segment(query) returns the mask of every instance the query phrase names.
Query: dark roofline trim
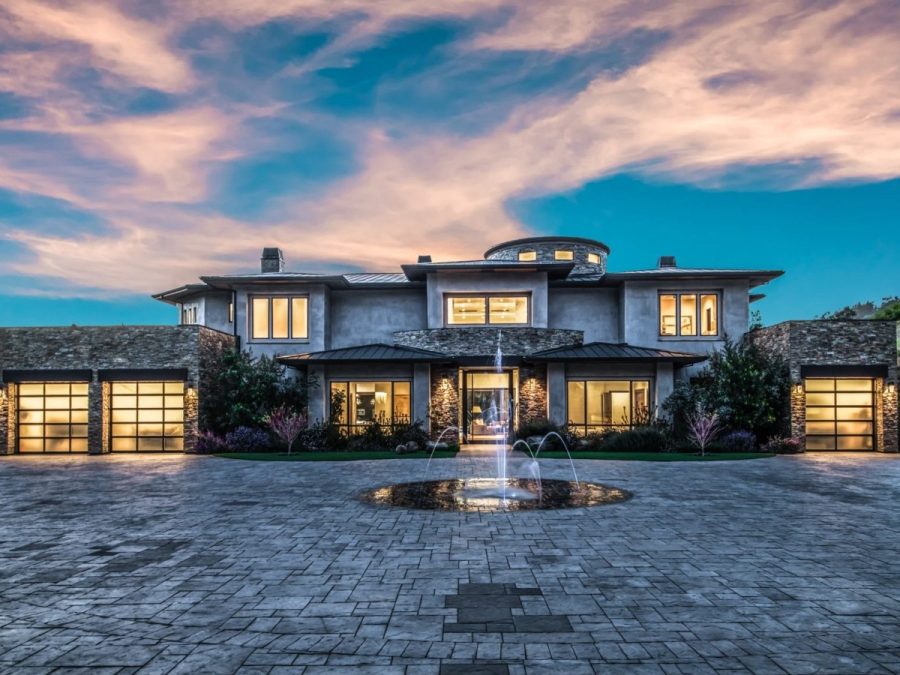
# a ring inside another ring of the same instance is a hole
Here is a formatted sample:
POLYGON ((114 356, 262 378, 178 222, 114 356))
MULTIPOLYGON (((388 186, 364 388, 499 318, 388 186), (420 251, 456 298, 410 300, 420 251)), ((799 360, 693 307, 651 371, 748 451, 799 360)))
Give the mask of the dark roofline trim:
POLYGON ((92 371, 88 369, 4 369, 2 373, 3 382, 11 382, 15 383, 26 382, 90 382, 92 379, 92 371))
POLYGON ((582 237, 560 236, 540 236, 536 237, 528 237, 508 241, 492 246, 483 254, 486 259, 493 253, 503 249, 532 244, 560 243, 563 244, 581 244, 602 249, 608 254, 612 251, 607 245, 598 240, 582 237))
POLYGON ((450 261, 443 263, 406 264, 401 266, 403 271, 411 281, 421 281, 426 279, 428 273, 435 272, 449 272, 454 273, 463 272, 502 273, 525 273, 546 272, 550 278, 565 278, 575 267, 575 262, 542 262, 496 261, 464 261, 458 262, 450 261))
POLYGON ((859 365, 801 365, 800 370, 801 378, 812 377, 838 378, 847 377, 858 377, 887 378, 889 366, 885 364, 877 365, 859 365))
POLYGON ((184 368, 172 368, 168 369, 106 369, 98 371, 98 379, 101 381, 116 382, 127 381, 180 381, 184 382, 188 381, 188 370, 184 368))

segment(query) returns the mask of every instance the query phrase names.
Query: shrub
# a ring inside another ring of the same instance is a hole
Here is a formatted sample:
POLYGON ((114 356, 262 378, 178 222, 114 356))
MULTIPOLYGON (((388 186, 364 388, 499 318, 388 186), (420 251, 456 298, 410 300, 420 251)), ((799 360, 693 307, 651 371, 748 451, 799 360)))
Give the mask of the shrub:
POLYGON ((755 434, 749 431, 741 430, 729 432, 720 437, 716 443, 718 448, 725 452, 754 452, 757 448, 757 440, 755 434))
POLYGON ((227 451, 226 443, 223 438, 211 432, 203 432, 198 436, 195 448, 196 453, 201 454, 213 454, 227 451))
POLYGON ((430 439, 428 434, 424 428, 424 423, 420 420, 416 420, 408 424, 398 425, 393 428, 390 437, 390 443, 395 447, 401 444, 416 443, 422 450, 426 449, 430 439))
POLYGON ((803 446, 800 440, 796 438, 786 437, 777 437, 772 438, 765 443, 761 449, 765 452, 777 454, 795 454, 803 452, 803 446))
POLYGON ((202 385, 203 393, 200 399, 200 415, 202 427, 220 434, 242 427, 261 427, 265 425, 265 417, 274 409, 283 406, 299 411, 305 410, 307 402, 307 389, 313 382, 303 377, 296 378, 286 377, 286 368, 273 359, 265 355, 255 358, 247 351, 230 350, 222 353, 212 365, 202 385))
POLYGON ((264 452, 270 450, 272 445, 270 436, 264 430, 248 427, 239 427, 233 431, 226 434, 224 441, 228 451, 233 452, 264 452))
POLYGON ((556 432, 562 435, 565 430, 561 427, 554 424, 545 418, 537 418, 525 422, 519 425, 516 431, 516 438, 523 439, 536 436, 544 436, 551 432, 556 432))
POLYGON ((661 429, 655 426, 641 426, 629 430, 608 432, 597 437, 596 441, 598 450, 613 452, 658 452, 667 451, 669 444, 666 435, 661 429))

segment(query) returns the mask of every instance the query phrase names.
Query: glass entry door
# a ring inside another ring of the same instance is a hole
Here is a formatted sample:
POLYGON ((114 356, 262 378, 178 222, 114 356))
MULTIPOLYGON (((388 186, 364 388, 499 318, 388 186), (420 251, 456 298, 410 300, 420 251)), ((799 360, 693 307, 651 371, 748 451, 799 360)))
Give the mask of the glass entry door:
POLYGON ((463 381, 465 428, 466 441, 470 442, 506 440, 511 426, 514 422, 513 372, 465 371, 463 381))

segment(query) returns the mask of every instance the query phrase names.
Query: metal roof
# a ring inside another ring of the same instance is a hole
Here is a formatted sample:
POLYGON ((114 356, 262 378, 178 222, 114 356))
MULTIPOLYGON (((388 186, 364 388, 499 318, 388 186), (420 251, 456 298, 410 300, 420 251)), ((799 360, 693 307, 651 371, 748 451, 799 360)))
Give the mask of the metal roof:
POLYGON ((348 283, 352 285, 392 285, 396 284, 403 285, 410 285, 410 281, 404 273, 373 273, 364 272, 360 273, 350 273, 342 275, 348 283))
POLYGON ((532 237, 521 238, 500 243, 489 248, 484 254, 485 258, 497 251, 502 249, 522 246, 553 243, 568 244, 581 244, 602 249, 609 255, 611 249, 604 243, 595 239, 581 237, 563 236, 536 236, 532 237))
POLYGON ((686 364, 700 362, 706 360, 707 356, 699 354, 652 348, 633 346, 626 343, 614 343, 595 342, 586 344, 569 346, 539 351, 528 355, 527 360, 554 361, 579 360, 634 361, 673 361, 686 364))
POLYGON ((450 360, 445 354, 428 350, 377 343, 366 345, 277 357, 278 361, 290 365, 300 365, 312 362, 347 362, 374 361, 429 362, 450 360))

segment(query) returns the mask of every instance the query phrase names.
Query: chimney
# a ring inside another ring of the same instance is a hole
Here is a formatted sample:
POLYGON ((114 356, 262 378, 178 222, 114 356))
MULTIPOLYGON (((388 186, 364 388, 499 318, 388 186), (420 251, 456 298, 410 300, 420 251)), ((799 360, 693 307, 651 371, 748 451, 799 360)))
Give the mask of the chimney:
POLYGON ((423 263, 432 263, 432 259, 431 255, 419 255, 418 258, 418 263, 422 264, 423 263))
POLYGON ((660 256, 658 260, 658 268, 673 268, 677 267, 676 259, 675 256, 660 256))
POLYGON ((261 259, 261 273, 276 273, 283 272, 284 268, 284 258, 281 248, 264 248, 261 259))

